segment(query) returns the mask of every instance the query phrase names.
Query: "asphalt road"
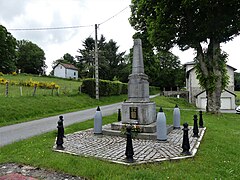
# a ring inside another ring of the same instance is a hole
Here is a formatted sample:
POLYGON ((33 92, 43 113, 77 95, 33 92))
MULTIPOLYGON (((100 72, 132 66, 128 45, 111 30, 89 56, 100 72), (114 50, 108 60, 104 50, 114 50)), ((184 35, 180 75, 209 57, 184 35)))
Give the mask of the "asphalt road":
MULTIPOLYGON (((78 122, 82 122, 93 118, 95 114, 96 110, 96 108, 93 108, 81 111, 64 114, 59 114, 59 115, 41 119, 12 125, 8 126, 0 127, 0 147, 18 141, 37 135, 57 129, 57 122, 59 118, 60 115, 63 115, 64 119, 64 126, 67 126, 78 122)), ((118 112, 118 109, 121 108, 121 103, 115 103, 117 104, 108 105, 100 107, 103 116, 107 116, 118 112)))

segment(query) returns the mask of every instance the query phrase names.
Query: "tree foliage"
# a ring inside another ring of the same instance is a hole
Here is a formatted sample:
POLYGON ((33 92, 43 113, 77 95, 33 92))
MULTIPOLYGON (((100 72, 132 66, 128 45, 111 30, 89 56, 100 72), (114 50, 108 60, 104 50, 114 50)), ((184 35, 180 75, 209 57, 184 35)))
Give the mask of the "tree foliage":
POLYGON ((157 1, 139 0, 132 0, 131 10, 132 14, 130 20, 131 25, 139 32, 147 35, 149 42, 158 50, 168 50, 176 45, 177 45, 183 50, 190 48, 194 48, 197 53, 195 60, 198 67, 198 76, 201 84, 206 90, 208 99, 207 100, 207 110, 216 113, 219 111, 220 105, 220 100, 221 92, 225 87, 227 83, 227 77, 225 68, 226 54, 223 53, 220 48, 220 43, 229 41, 239 34, 240 28, 240 0, 231 0, 227 1, 223 0, 215 0, 211 1, 201 0, 196 1, 188 0, 161 0, 157 1), (207 46, 207 48, 202 47, 204 42, 207 46))
POLYGON ((64 60, 71 64, 76 65, 76 63, 75 59, 71 54, 67 53, 66 52, 63 56, 63 60, 64 60))
POLYGON ((169 52, 160 52, 156 54, 156 58, 159 63, 159 73, 157 74, 159 77, 157 82, 159 82, 159 85, 161 89, 166 88, 166 90, 170 90, 171 88, 175 90, 178 88, 184 87, 185 83, 185 72, 183 67, 178 57, 169 52))
POLYGON ((9 73, 15 71, 16 69, 15 62, 16 64, 16 50, 15 52, 16 46, 16 40, 7 30, 4 26, 0 25, 0 72, 7 73, 9 73))
POLYGON ((234 74, 234 81, 235 91, 240 91, 240 73, 236 72, 234 74))
POLYGON ((62 58, 56 60, 52 62, 52 66, 53 68, 59 63, 64 63, 76 65, 76 61, 74 57, 70 54, 69 53, 65 53, 62 58))
POLYGON ((145 72, 148 76, 150 85, 160 87, 161 90, 166 89, 170 90, 171 88, 175 89, 179 88, 184 87, 185 83, 184 70, 182 66, 178 57, 174 55, 170 52, 162 50, 157 51, 151 43, 149 42, 148 37, 145 33, 138 32, 134 34, 133 38, 140 38, 142 41, 143 55, 145 72))
POLYGON ((19 40, 21 41, 17 41, 17 62, 16 64, 18 69, 22 69, 21 70, 22 73, 39 74, 43 74, 46 66, 45 61, 45 54, 43 50, 38 46, 30 41, 24 40, 19 40))
POLYGON ((83 49, 78 49, 78 51, 77 52, 81 54, 77 56, 76 56, 78 63, 79 73, 80 77, 84 78, 89 77, 94 77, 94 58, 95 42, 93 38, 92 37, 88 37, 83 42, 82 41, 83 49))
MULTIPOLYGON (((125 57, 124 59, 125 52, 119 52, 119 47, 118 47, 116 42, 111 39, 107 43, 105 38, 102 34, 101 36, 97 43, 98 43, 98 49, 99 71, 99 75, 100 79, 111 80, 115 80, 126 81, 126 75, 123 73, 129 70, 126 70, 129 65, 128 63, 128 59, 125 57)), ((81 72, 79 74, 83 77, 93 77, 95 68, 94 64, 95 58, 95 41, 93 38, 89 37, 84 40, 83 42, 83 49, 79 49, 78 51, 81 55, 77 56, 78 62, 78 66, 81 72)))

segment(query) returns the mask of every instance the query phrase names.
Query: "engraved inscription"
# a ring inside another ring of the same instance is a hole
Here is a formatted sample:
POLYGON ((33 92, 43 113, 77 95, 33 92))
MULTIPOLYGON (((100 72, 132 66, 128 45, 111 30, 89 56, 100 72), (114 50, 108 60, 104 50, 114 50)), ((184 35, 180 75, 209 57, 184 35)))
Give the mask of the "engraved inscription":
POLYGON ((132 119, 137 120, 138 118, 138 107, 130 107, 130 119, 132 119))

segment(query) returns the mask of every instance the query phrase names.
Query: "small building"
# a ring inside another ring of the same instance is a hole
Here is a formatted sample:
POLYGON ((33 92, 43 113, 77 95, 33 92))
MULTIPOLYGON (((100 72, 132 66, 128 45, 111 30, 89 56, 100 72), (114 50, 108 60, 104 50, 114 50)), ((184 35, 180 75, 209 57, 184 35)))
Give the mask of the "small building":
MULTIPOLYGON (((189 93, 189 102, 196 105, 198 108, 205 109, 206 107, 207 98, 206 97, 206 91, 200 86, 199 81, 197 78, 195 67, 195 63, 193 61, 185 64, 186 70, 186 88, 189 93)), ((236 96, 234 93, 234 71, 236 70, 235 68, 228 65, 227 66, 227 71, 229 78, 229 83, 227 87, 223 91, 221 95, 221 108, 219 109, 235 109, 235 100, 236 96)))
POLYGON ((78 79, 78 68, 71 64, 63 63, 59 63, 53 68, 54 74, 54 76, 63 78, 67 78, 78 79))

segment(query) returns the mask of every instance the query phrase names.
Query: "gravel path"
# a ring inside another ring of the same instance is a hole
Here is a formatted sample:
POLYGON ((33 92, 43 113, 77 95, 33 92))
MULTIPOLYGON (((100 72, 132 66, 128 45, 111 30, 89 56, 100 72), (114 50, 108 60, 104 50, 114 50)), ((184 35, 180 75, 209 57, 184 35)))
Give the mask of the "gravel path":
POLYGON ((0 167, 0 180, 44 180, 86 180, 86 178, 73 176, 66 174, 56 172, 34 167, 12 163, 8 163, 4 164, 1 164, 0 167))

